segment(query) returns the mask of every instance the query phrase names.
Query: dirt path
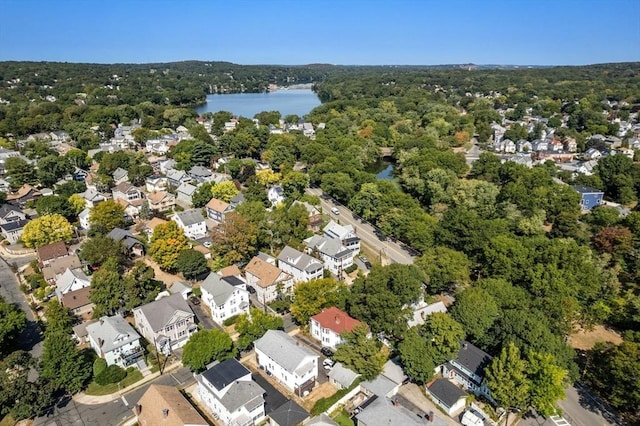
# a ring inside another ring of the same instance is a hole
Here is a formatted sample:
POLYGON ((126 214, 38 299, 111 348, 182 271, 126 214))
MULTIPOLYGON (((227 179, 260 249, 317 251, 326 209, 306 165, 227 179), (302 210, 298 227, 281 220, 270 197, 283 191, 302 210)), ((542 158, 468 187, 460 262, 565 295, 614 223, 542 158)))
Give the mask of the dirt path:
POLYGON ((165 283, 168 288, 176 281, 186 281, 181 275, 176 275, 172 274, 162 271, 156 262, 145 256, 142 260, 146 264, 150 266, 154 269, 156 279, 161 281, 165 283))
POLYGON ((594 328, 590 331, 581 329, 569 337, 569 344, 572 348, 582 350, 590 350, 598 342, 610 342, 616 344, 620 344, 622 340, 621 336, 616 332, 601 325, 592 327, 594 328))

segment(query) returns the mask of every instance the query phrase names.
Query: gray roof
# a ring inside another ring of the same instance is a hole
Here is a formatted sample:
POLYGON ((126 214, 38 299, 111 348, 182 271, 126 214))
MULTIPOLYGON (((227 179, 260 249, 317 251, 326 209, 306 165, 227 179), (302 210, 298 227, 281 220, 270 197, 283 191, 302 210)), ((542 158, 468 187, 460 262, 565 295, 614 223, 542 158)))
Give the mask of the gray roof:
POLYGON ((140 336, 128 322, 120 315, 116 315, 111 317, 101 317, 99 321, 89 325, 86 329, 89 336, 100 345, 100 342, 103 342, 101 349, 105 352, 110 352, 117 348, 140 339, 140 336))
POLYGON ((212 171, 202 166, 197 165, 193 167, 189 170, 189 174, 193 176, 202 177, 207 177, 213 175, 212 171))
POLYGON ((290 400, 269 414, 269 416, 278 426, 296 426, 309 417, 309 413, 292 400, 290 400))
POLYGON ((185 226, 187 226, 202 222, 204 222, 204 218, 201 213, 200 209, 193 209, 181 212, 176 215, 185 226))
POLYGON ((337 423, 326 414, 324 413, 314 417, 303 423, 306 426, 338 426, 338 423, 337 423))
POLYGON ((185 290, 188 294, 189 293, 193 290, 192 289, 191 285, 185 282, 181 281, 175 281, 171 286, 169 289, 170 293, 174 294, 177 293, 181 293, 185 290))
POLYGON ((115 228, 107 234, 107 236, 117 242, 122 241, 127 249, 129 249, 136 244, 143 244, 138 240, 136 239, 132 233, 126 230, 119 228, 115 228))
POLYGON ((462 390, 446 379, 442 378, 433 382, 428 388, 429 392, 437 399, 443 404, 448 407, 452 406, 462 397, 466 397, 467 393, 462 390))
POLYGON ((383 397, 387 396, 398 384, 383 375, 378 375, 374 380, 362 382, 361 386, 365 388, 374 394, 378 396, 383 397))
POLYGON ((316 359, 320 357, 305 347, 299 345, 296 340, 283 331, 279 330, 268 330, 262 337, 254 342, 254 346, 269 357, 288 372, 293 373, 302 367, 306 370, 309 358, 316 359))
POLYGON ((344 246, 340 240, 336 239, 330 239, 319 235, 315 235, 303 241, 307 246, 312 249, 316 249, 322 253, 335 258, 340 258, 348 255, 352 252, 344 246))
POLYGON ((469 342, 465 341, 462 341, 458 355, 456 359, 457 363, 463 366, 480 377, 484 377, 484 368, 492 361, 492 357, 488 354, 469 342))
POLYGON ((346 388, 352 385, 355 380, 359 375, 353 371, 347 368, 341 363, 337 362, 333 367, 327 376, 346 388))
POLYGON ((201 284, 202 289, 211 294, 216 305, 218 306, 224 304, 237 288, 233 284, 229 283, 226 279, 221 277, 217 273, 211 272, 201 284))
POLYGON ((56 292, 60 292, 60 294, 66 290, 72 285, 75 280, 83 281, 85 285, 83 287, 91 285, 91 279, 79 268, 71 269, 67 268, 63 274, 57 279, 56 284, 56 292))
POLYGON ((229 390, 225 394, 221 400, 221 402, 229 412, 233 412, 245 405, 250 413, 256 407, 264 404, 264 398, 265 390, 256 383, 252 381, 239 381, 231 386, 229 390))
POLYGON ((114 180, 118 180, 123 178, 127 176, 128 174, 127 170, 121 169, 123 168, 118 167, 113 173, 113 176, 114 180))
POLYGON ((323 266, 320 261, 305 253, 299 251, 289 246, 285 246, 277 257, 279 263, 282 262, 289 264, 299 270, 303 270, 309 272, 315 271, 323 266))
POLYGON ((236 359, 231 358, 215 364, 202 373, 202 376, 219 391, 223 389, 235 381, 250 374, 250 371, 236 359))
POLYGON ((397 384, 401 384, 408 379, 407 375, 404 372, 401 366, 392 359, 390 359, 384 365, 382 374, 386 377, 391 380, 397 384))
POLYGON ((0 205, 0 217, 4 217, 8 215, 9 213, 14 212, 20 213, 24 214, 20 208, 16 206, 9 204, 4 203, 1 207, 0 205))
POLYGON ((177 193, 183 193, 190 196, 196 191, 197 187, 188 183, 184 182, 179 185, 177 189, 177 193))
POLYGON ((0 227, 3 231, 8 232, 14 231, 20 229, 21 229, 30 221, 25 219, 26 220, 23 220, 11 221, 4 224, 0 225, 0 227))
POLYGON ((238 380, 251 372, 235 359, 230 359, 216 364, 201 374, 196 376, 196 380, 202 385, 212 390, 214 397, 221 390, 228 386, 228 389, 219 401, 225 406, 229 412, 233 412, 245 405, 250 413, 256 407, 264 404, 264 398, 265 390, 252 380, 238 380))
POLYGON ((416 426, 424 424, 411 412, 402 406, 393 404, 386 398, 382 397, 378 397, 356 416, 358 421, 369 426, 416 426))
POLYGON ((177 293, 146 304, 134 309, 142 312, 152 329, 156 331, 163 329, 176 312, 181 312, 190 316, 194 316, 193 312, 184 299, 181 294, 177 293))

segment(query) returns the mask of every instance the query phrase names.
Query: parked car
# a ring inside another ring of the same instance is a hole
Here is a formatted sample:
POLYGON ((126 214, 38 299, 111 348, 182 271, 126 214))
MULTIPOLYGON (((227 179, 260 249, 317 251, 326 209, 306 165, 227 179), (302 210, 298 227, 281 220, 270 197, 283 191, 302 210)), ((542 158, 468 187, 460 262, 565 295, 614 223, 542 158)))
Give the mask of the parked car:
POLYGON ((251 286, 247 286, 247 291, 252 294, 255 294, 256 292, 255 288, 254 288, 251 286))
POLYGON ((199 298, 195 296, 191 296, 189 299, 190 302, 195 305, 199 305, 200 304, 200 300, 199 298))
POLYGON ((339 216, 340 212, 337 207, 332 207, 331 210, 332 213, 339 216))
POLYGON ((323 367, 325 370, 329 370, 332 369, 336 362, 328 358, 323 361, 323 367))
POLYGON ((371 269, 372 265, 371 263, 367 258, 363 256, 359 256, 358 259, 364 264, 367 269, 371 269))
POLYGON ((331 349, 327 347, 323 347, 321 350, 322 355, 323 355, 326 357, 331 358, 334 354, 334 353, 331 349))

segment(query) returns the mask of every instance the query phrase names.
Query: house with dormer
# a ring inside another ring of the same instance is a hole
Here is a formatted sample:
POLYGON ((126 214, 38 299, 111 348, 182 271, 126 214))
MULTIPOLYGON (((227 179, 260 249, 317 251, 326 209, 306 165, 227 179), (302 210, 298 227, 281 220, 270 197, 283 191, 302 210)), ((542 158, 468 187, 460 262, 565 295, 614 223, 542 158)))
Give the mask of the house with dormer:
POLYGON ((265 417, 265 390, 252 380, 251 372, 236 359, 228 359, 214 364, 201 374, 195 376, 199 398, 207 410, 216 419, 216 423, 226 426, 234 426, 238 425, 249 426, 261 424, 265 417))
POLYGON ((163 191, 155 191, 148 194, 147 197, 148 204, 150 209, 156 211, 163 212, 172 210, 176 203, 176 198, 173 194, 163 191))
POLYGON ((290 292, 293 287, 293 277, 289 274, 283 271, 275 265, 275 260, 269 261, 264 259, 259 256, 255 256, 245 267, 245 277, 247 284, 255 290, 258 301, 264 304, 274 301, 278 296, 280 292, 284 294, 290 292))
POLYGON ((138 362, 142 361, 141 366, 146 367, 143 360, 144 352, 140 340, 140 336, 128 322, 120 315, 115 315, 110 317, 106 316, 101 317, 100 320, 91 324, 86 327, 89 343, 98 356, 106 361, 107 365, 117 365, 124 368, 134 365, 138 366, 138 362))
POLYGON ((315 315, 310 318, 310 332, 312 337, 320 342, 323 347, 328 347, 334 349, 343 342, 342 334, 346 332, 352 332, 355 327, 362 325, 361 322, 349 316, 348 314, 336 307, 324 308, 321 313, 315 315))
POLYGON ((134 318, 137 328, 147 341, 153 344, 163 353, 167 354, 177 348, 184 346, 191 336, 199 329, 195 323, 195 315, 180 293, 176 293, 133 309, 134 318))
POLYGON ((341 225, 332 220, 323 229, 323 235, 327 238, 340 240, 343 245, 348 249, 357 254, 360 250, 360 239, 355 232, 355 228, 351 225, 341 225))
POLYGON ((212 272, 207 277, 200 286, 202 294, 201 298, 204 304, 208 306, 211 313, 211 317, 217 324, 222 325, 225 320, 234 316, 249 312, 249 293, 246 289, 245 283, 233 277, 223 277, 216 273, 212 272))
POLYGON ((440 366, 440 372, 443 378, 446 378, 458 384, 464 389, 477 395, 481 395, 491 399, 490 392, 486 384, 484 370, 489 365, 492 360, 491 356, 474 345, 466 341, 462 341, 460 345, 460 349, 456 357, 446 362, 440 366))
POLYGON ((93 188, 88 188, 85 192, 80 194, 85 200, 86 207, 90 209, 101 202, 108 200, 109 198, 100 192, 93 188))
POLYGON ((117 168, 116 168, 112 174, 113 180, 115 185, 118 185, 122 183, 127 182, 129 181, 128 172, 128 171, 119 167, 117 168))
POLYGON ((283 331, 279 330, 268 330, 262 337, 254 342, 255 353, 258 366, 266 371, 276 380, 298 396, 305 396, 314 388, 318 374, 318 355, 305 347, 298 344, 296 340, 283 331))
POLYGON ((55 282, 56 286, 55 291, 58 300, 61 300, 64 294, 87 287, 91 286, 91 278, 86 275, 80 268, 71 269, 67 268, 64 273, 57 278, 55 282))
POLYGON ((209 169, 205 167, 199 165, 195 165, 189 170, 188 174, 197 184, 201 184, 207 182, 211 182, 213 179, 213 172, 209 169))
POLYGON ((207 213, 207 217, 215 222, 219 224, 224 222, 226 214, 234 210, 233 209, 230 204, 222 200, 216 198, 212 198, 206 205, 205 208, 207 213))
POLYGON ((176 202, 180 204, 185 207, 189 208, 193 205, 192 198, 197 188, 195 186, 185 182, 181 184, 177 187, 176 192, 176 202))
POLYGON ((279 268, 286 273, 290 274, 293 278, 293 282, 307 282, 316 279, 322 278, 323 274, 323 265, 321 261, 305 253, 295 249, 289 246, 285 246, 279 254, 277 258, 279 268))
POLYGON ((177 188, 184 183, 189 183, 193 180, 185 171, 172 169, 166 173, 169 185, 177 188))
POLYGON ((353 265, 353 260, 355 256, 354 252, 343 245, 341 240, 336 238, 328 238, 324 236, 315 235, 304 240, 307 253, 314 256, 318 256, 323 262, 324 268, 335 275, 340 276, 343 271, 353 265))

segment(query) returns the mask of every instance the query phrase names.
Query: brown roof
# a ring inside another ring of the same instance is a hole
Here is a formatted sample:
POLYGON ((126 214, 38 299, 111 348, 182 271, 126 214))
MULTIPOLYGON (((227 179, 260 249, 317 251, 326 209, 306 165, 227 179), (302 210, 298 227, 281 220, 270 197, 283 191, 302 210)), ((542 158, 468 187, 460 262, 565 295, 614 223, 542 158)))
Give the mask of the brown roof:
POLYGON ((289 274, 284 274, 284 272, 277 267, 263 260, 258 257, 254 257, 245 268, 245 272, 252 274, 258 278, 258 285, 264 288, 274 285, 279 281, 283 281, 278 279, 282 273, 283 274, 290 278, 289 274))
POLYGON ((221 277, 234 276, 240 276, 241 272, 238 266, 236 265, 231 265, 229 266, 221 269, 217 272, 221 277))
POLYGON ((206 421, 176 388, 164 385, 152 384, 144 394, 136 407, 139 409, 138 422, 141 426, 168 426, 195 425, 209 425, 206 421))
POLYGON ((152 231, 154 230, 156 226, 167 223, 167 221, 163 219, 155 217, 145 223, 146 228, 152 231))
POLYGON ((16 193, 12 194, 7 194, 6 196, 6 200, 16 200, 26 196, 32 191, 39 193, 35 188, 30 185, 26 184, 24 184, 18 189, 16 193))
POLYGON ((351 317, 346 313, 336 307, 331 307, 325 309, 320 313, 310 318, 319 323, 321 327, 329 329, 339 335, 345 332, 351 332, 357 326, 361 324, 359 321, 351 317))
POLYGON ((66 244, 63 242, 58 242, 39 247, 37 250, 39 260, 42 262, 54 259, 59 257, 68 255, 68 250, 66 244))
POLYGON ((162 191, 155 191, 147 195, 148 200, 152 203, 158 203, 160 202, 169 195, 171 195, 166 192, 162 191))
POLYGON ((80 307, 88 305, 92 303, 89 299, 89 296, 91 288, 90 286, 83 288, 66 293, 62 297, 61 304, 65 307, 72 310, 80 307))
POLYGON ((127 193, 130 189, 135 188, 131 183, 127 182, 122 182, 117 185, 113 188, 123 193, 127 193))
POLYGON ((81 263, 79 257, 74 254, 74 255, 57 258, 47 265, 42 268, 43 278, 48 281, 54 279, 58 275, 64 273, 66 269, 73 269, 81 267, 81 263))
POLYGON ((224 212, 229 206, 230 205, 222 200, 221 200, 214 198, 212 198, 206 205, 206 207, 215 211, 220 212, 224 212))

